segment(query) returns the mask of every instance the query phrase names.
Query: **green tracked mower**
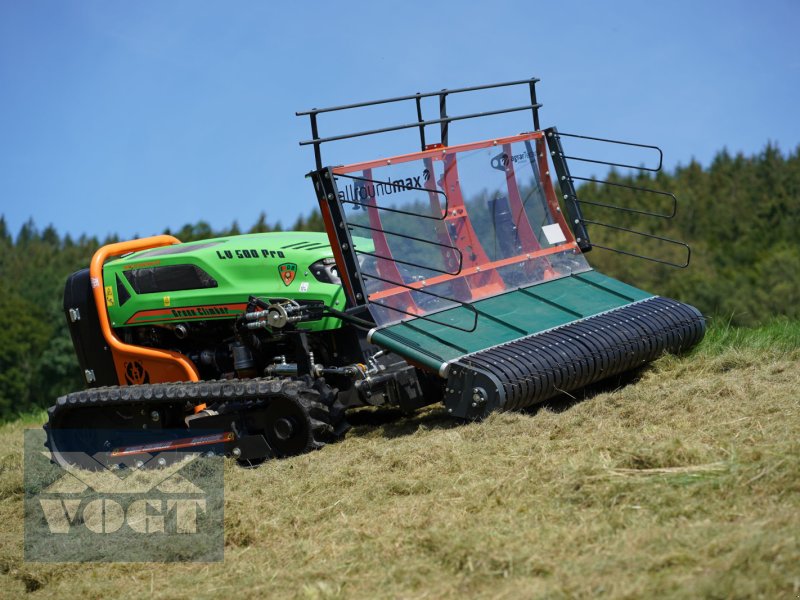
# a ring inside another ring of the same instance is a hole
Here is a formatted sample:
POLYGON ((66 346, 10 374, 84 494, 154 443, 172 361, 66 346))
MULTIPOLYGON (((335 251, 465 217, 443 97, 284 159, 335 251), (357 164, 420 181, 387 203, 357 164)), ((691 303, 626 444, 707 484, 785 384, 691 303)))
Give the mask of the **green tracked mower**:
MULTIPOLYGON (((315 169, 310 174, 327 233, 270 233, 243 235, 183 244, 168 235, 105 246, 93 257, 90 267, 71 275, 65 288, 64 309, 87 388, 60 398, 49 410, 48 445, 55 461, 64 464, 86 455, 99 464, 143 464, 166 452, 187 449, 225 452, 244 464, 305 452, 341 438, 347 429, 346 412, 353 407, 393 405, 409 412, 440 401, 454 418, 478 419, 496 410, 518 410, 638 367, 663 353, 688 350, 704 336, 704 318, 695 308, 638 289, 593 270, 584 256, 593 248, 637 254, 598 243, 588 233, 608 229, 650 240, 685 253, 680 259, 646 256, 639 258, 687 267, 690 249, 682 243, 587 217, 576 191, 568 160, 658 171, 662 152, 655 147, 564 133, 540 127, 535 78, 500 84, 412 95, 297 113, 310 119, 315 159, 315 169), (419 135, 419 150, 345 166, 324 166, 321 148, 333 142, 406 130, 419 135), (416 105, 415 121, 330 137, 319 136, 319 117, 387 104, 416 105), (532 130, 467 144, 448 144, 452 122, 508 113, 532 116, 532 130), (561 140, 574 138, 654 152, 658 165, 646 167, 566 155, 561 140), (498 88, 524 90, 524 105, 448 117, 447 97, 498 88), (440 108, 436 119, 422 118, 429 98, 440 108), (434 129, 438 134, 435 144, 425 140, 434 129)), ((639 190, 669 204, 663 212, 607 205, 611 209, 669 218, 675 214, 675 196, 648 189, 639 190)))

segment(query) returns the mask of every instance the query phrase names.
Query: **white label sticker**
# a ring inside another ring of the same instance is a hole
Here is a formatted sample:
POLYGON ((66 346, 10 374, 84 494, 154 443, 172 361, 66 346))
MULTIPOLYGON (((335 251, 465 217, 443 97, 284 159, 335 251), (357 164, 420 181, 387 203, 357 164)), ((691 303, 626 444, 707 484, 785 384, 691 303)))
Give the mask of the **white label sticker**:
POLYGON ((550 225, 543 226, 542 229, 546 237, 547 241, 551 244, 557 244, 565 242, 566 238, 559 224, 555 223, 550 225))
POLYGON ((90 279, 91 285, 92 288, 96 288, 100 286, 100 284, 99 279, 95 277, 91 277, 90 279))
POLYGON ((307 291, 309 287, 309 283, 307 282, 302 282, 299 287, 299 291, 301 292, 305 292, 307 291))

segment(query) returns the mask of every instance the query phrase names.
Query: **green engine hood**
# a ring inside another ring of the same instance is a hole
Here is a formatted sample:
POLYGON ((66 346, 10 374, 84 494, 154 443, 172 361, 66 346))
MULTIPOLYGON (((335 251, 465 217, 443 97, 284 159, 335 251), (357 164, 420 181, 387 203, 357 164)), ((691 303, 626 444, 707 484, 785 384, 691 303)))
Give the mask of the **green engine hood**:
MULTIPOLYGON (((234 318, 244 311, 249 296, 323 301, 328 306, 344 309, 345 299, 342 288, 338 282, 327 234, 314 232, 274 232, 242 235, 191 242, 136 252, 108 262, 103 269, 103 284, 110 321, 114 328, 153 324, 166 325, 185 321, 234 318)), ((304 325, 307 329, 318 330, 339 327, 338 319, 326 318, 304 325)), ((365 247, 372 241, 364 240, 365 247)))

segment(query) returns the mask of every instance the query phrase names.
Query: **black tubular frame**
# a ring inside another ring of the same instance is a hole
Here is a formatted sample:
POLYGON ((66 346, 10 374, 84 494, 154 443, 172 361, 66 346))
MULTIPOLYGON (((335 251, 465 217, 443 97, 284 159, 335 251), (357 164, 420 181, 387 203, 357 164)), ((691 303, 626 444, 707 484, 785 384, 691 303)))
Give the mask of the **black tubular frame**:
MULTIPOLYGON (((463 254, 458 248, 454 246, 384 229, 379 229, 369 226, 348 221, 345 213, 345 222, 351 233, 354 228, 366 229, 375 232, 379 231, 385 235, 404 238, 440 247, 456 252, 459 260, 457 272, 446 271, 433 267, 394 258, 391 258, 360 250, 355 250, 356 253, 366 255, 444 274, 456 276, 461 274, 463 263, 463 254)), ((417 190, 425 192, 438 194, 444 197, 444 208, 439 216, 428 215, 406 211, 400 209, 382 206, 376 204, 368 204, 339 198, 340 204, 349 204, 361 207, 365 210, 372 209, 437 221, 444 221, 449 210, 448 197, 444 192, 416 186, 409 186, 404 185, 403 190, 417 190)), ((334 175, 335 180, 340 177, 375 184, 394 185, 390 182, 339 173, 334 175)))
MULTIPOLYGON (((462 331, 470 333, 477 329, 478 311, 471 303, 440 295, 423 288, 415 288, 407 284, 383 278, 371 273, 362 273, 358 261, 358 254, 371 254, 356 249, 351 236, 352 224, 348 222, 335 180, 340 176, 329 167, 308 174, 314 183, 320 205, 327 207, 336 234, 337 244, 333 254, 339 254, 344 262, 346 275, 352 288, 352 294, 345 288, 348 298, 348 304, 352 307, 365 307, 370 304, 462 331), (419 315, 376 301, 369 300, 364 279, 374 279, 406 289, 411 293, 417 292, 450 302, 465 309, 473 314, 474 318, 470 328, 465 328, 429 318, 430 316, 455 307, 451 306, 423 315, 419 315)), ((394 211, 419 217, 416 213, 388 209, 394 211)), ((459 251, 459 255, 463 261, 463 257, 459 251)), ((420 267, 433 270, 426 266, 420 267)))
POLYGON ((629 168, 652 172, 657 172, 661 170, 663 165, 663 151, 657 146, 596 137, 569 133, 559 132, 559 137, 570 137, 626 146, 651 149, 657 151, 659 155, 658 165, 655 167, 645 167, 592 159, 582 157, 564 156, 565 159, 619 167, 624 168, 629 168))
POLYGON ((394 311, 454 329, 468 333, 474 332, 477 328, 478 314, 485 314, 474 307, 472 303, 459 300, 431 292, 423 288, 415 288, 407 284, 388 279, 369 273, 363 273, 362 277, 366 279, 372 279, 394 285, 406 289, 410 293, 419 292, 452 303, 465 309, 473 313, 474 317, 472 325, 467 329, 448 323, 429 318, 429 317, 454 308, 456 306, 450 306, 422 315, 417 314, 398 308, 390 306, 378 301, 368 300, 368 303, 386 309, 394 311))
POLYGON ((674 194, 665 191, 655 190, 648 188, 633 186, 605 180, 599 180, 595 178, 588 178, 571 175, 572 181, 577 180, 628 189, 633 191, 656 194, 668 197, 672 200, 669 214, 641 210, 591 201, 581 198, 580 203, 633 213, 649 216, 656 218, 671 219, 677 214, 677 199, 674 194))
POLYGON ((545 129, 548 145, 566 206, 569 222, 581 250, 586 253, 593 247, 678 268, 688 268, 691 257, 691 249, 686 243, 660 236, 590 219, 584 218, 581 208, 583 204, 656 218, 671 219, 677 214, 677 199, 673 193, 638 186, 571 175, 566 160, 572 160, 653 173, 661 171, 663 164, 663 151, 656 146, 561 132, 553 128, 545 129), (578 138, 600 142, 654 150, 658 152, 658 163, 656 167, 639 166, 587 158, 570 156, 564 152, 560 139, 562 137, 578 138), (580 199, 574 185, 576 180, 627 189, 632 191, 665 196, 671 199, 671 207, 668 213, 655 212, 580 199), (681 263, 636 253, 599 244, 595 241, 590 241, 586 225, 598 226, 655 240, 686 249, 686 260, 681 263))
POLYGON ((600 222, 593 221, 588 219, 583 219, 583 224, 589 224, 612 229, 641 236, 646 238, 658 240, 665 243, 682 247, 686 249, 686 259, 684 263, 674 263, 670 261, 654 257, 647 256, 611 247, 603 246, 594 242, 594 247, 645 260, 658 263, 677 268, 685 268, 689 266, 691 257, 691 249, 688 244, 675 240, 623 227, 600 222))
MULTIPOLYGON (((471 330, 449 325, 463 331, 474 331, 479 314, 491 318, 477 310, 470 302, 453 299, 399 281, 391 281, 370 273, 362 273, 358 258, 362 254, 448 275, 462 274, 463 256, 460 249, 454 246, 381 229, 383 235, 404 237, 452 251, 458 259, 458 267, 447 271, 356 249, 353 240, 354 229, 376 230, 371 226, 348 222, 344 204, 350 205, 444 222, 449 212, 447 193, 434 188, 402 185, 406 189, 444 196, 443 207, 440 216, 414 213, 395 208, 359 202, 357 197, 349 199, 345 191, 341 196, 337 184, 339 177, 379 185, 396 185, 396 183, 336 172, 333 168, 323 166, 321 146, 326 143, 408 129, 418 129, 420 151, 449 146, 450 122, 531 110, 533 131, 543 132, 560 189, 565 215, 580 250, 585 253, 594 247, 679 268, 688 266, 692 250, 682 242, 583 217, 582 204, 656 218, 671 219, 676 215, 677 200, 672 193, 627 184, 575 176, 570 173, 568 160, 653 173, 661 171, 663 164, 663 151, 657 146, 561 132, 553 128, 541 130, 538 110, 543 106, 537 100, 536 89, 537 77, 500 83, 441 90, 297 112, 297 116, 310 117, 311 139, 300 142, 300 146, 313 145, 316 168, 307 175, 312 179, 336 260, 342 271, 342 280, 350 310, 363 309, 370 304, 442 325, 448 325, 429 317, 441 311, 435 310, 425 315, 418 315, 368 298, 365 280, 372 279, 386 282, 414 293, 426 294, 464 308, 475 315, 471 330), (319 134, 319 115, 389 104, 413 102, 413 120, 385 127, 324 137, 319 134), (686 260, 683 264, 598 244, 590 239, 588 226, 607 228, 686 248, 686 260), (527 86, 529 104, 466 114, 448 115, 447 96, 514 86, 527 86), (670 198, 672 207, 666 213, 579 199, 575 181, 590 182, 670 198), (587 140, 658 152, 657 166, 641 166, 568 155, 562 147, 561 137, 587 140), (434 118, 425 119, 422 100, 426 98, 438 98, 438 115, 434 118), (429 144, 426 139, 426 127, 438 125, 439 143, 429 144)), ((552 177, 548 171, 541 174, 542 180, 552 177)))
MULTIPOLYGON (((344 199, 340 201, 345 204, 350 204, 366 208, 374 208, 378 210, 438 221, 442 221, 446 218, 449 207, 447 193, 437 190, 431 190, 427 188, 415 186, 405 186, 404 184, 403 189, 408 190, 415 190, 433 193, 440 195, 444 197, 444 208, 440 217, 423 215, 399 209, 367 204, 351 200, 344 199)), ((392 182, 372 179, 339 173, 333 174, 336 178, 340 177, 369 183, 387 185, 393 185, 392 182)))
POLYGON ((299 142, 301 146, 313 145, 315 158, 316 169, 320 171, 323 167, 321 152, 321 145, 329 142, 413 128, 419 128, 420 147, 423 151, 427 149, 425 127, 431 125, 440 125, 440 143, 444 146, 448 146, 450 122, 528 110, 532 112, 534 130, 540 130, 538 110, 542 105, 536 101, 535 84, 541 80, 537 78, 525 79, 485 85, 442 90, 434 92, 419 93, 384 99, 296 112, 296 116, 308 116, 310 120, 312 139, 299 142), (415 101, 416 121, 382 128, 320 138, 318 127, 318 115, 326 113, 408 101, 415 101), (448 117, 446 100, 448 95, 491 89, 527 85, 529 89, 530 104, 495 110, 448 117), (436 96, 439 100, 439 119, 423 119, 421 99, 436 96))
POLYGON ((575 237, 580 250, 585 253, 591 251, 592 245, 588 233, 583 222, 583 217, 579 201, 560 141, 560 137, 556 128, 552 127, 545 130, 545 136, 562 194, 564 202, 569 225, 575 237))
POLYGON ((380 259, 387 260, 448 275, 456 276, 460 275, 463 269, 463 253, 457 247, 409 235, 376 228, 366 225, 354 223, 347 224, 351 232, 355 229, 365 229, 376 232, 380 232, 385 235, 399 237, 432 245, 438 246, 452 251, 458 255, 458 269, 454 272, 440 269, 394 258, 391 258, 365 251, 356 249, 356 253, 374 257, 380 259))

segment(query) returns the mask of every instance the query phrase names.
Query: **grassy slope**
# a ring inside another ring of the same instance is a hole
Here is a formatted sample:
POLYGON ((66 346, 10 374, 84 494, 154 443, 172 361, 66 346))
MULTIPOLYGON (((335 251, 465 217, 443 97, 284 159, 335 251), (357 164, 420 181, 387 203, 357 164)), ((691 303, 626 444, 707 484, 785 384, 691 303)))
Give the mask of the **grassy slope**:
POLYGON ((686 358, 663 357, 633 385, 600 391, 578 404, 557 403, 536 413, 495 415, 483 423, 455 426, 436 409, 405 420, 391 413, 366 413, 344 442, 310 455, 270 463, 257 470, 226 470, 226 560, 216 564, 26 564, 21 559, 22 513, 21 430, 39 422, 43 414, 0 428, 0 592, 18 598, 28 589, 31 597, 131 597, 182 598, 262 595, 266 597, 453 597, 459 595, 505 598, 594 596, 627 597, 798 597, 800 587, 800 324, 783 322, 753 332, 716 327, 698 351, 686 358))

